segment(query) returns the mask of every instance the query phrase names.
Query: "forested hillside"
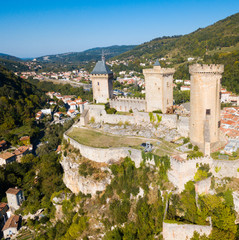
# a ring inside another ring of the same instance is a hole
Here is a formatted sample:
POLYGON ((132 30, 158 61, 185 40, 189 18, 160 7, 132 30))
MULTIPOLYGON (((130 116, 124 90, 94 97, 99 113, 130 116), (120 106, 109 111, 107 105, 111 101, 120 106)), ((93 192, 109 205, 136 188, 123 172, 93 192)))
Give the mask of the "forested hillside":
POLYGON ((42 107, 45 101, 45 96, 43 92, 39 90, 34 86, 20 78, 15 76, 14 74, 10 72, 0 65, 0 128, 1 136, 6 131, 22 125, 27 124, 32 121, 35 116, 35 112, 42 107))
MULTIPOLYGON (((174 76, 175 79, 189 79, 189 74, 188 70, 189 64, 197 63, 206 63, 225 64, 225 71, 223 75, 222 82, 223 86, 227 87, 227 89, 236 93, 239 93, 239 61, 238 63, 239 55, 239 13, 238 13, 217 22, 216 23, 205 28, 199 29, 189 34, 181 36, 165 37, 155 39, 138 46, 132 50, 124 53, 117 57, 117 59, 130 59, 134 60, 139 59, 142 61, 149 60, 155 61, 156 58, 166 58, 170 63, 170 65, 176 68, 176 72, 174 76), (193 57, 194 61, 188 62, 188 57, 193 57)), ((165 65, 165 62, 161 63, 165 65)))
POLYGON ((137 58, 151 58, 153 59, 163 57, 174 57, 179 56, 183 57, 190 56, 196 56, 194 57, 203 56, 208 52, 225 47, 235 46, 239 41, 239 13, 231 16, 217 22, 216 23, 205 28, 201 28, 189 34, 181 36, 166 37, 158 38, 152 40, 136 47, 130 51, 124 53, 117 57, 117 59, 137 58))

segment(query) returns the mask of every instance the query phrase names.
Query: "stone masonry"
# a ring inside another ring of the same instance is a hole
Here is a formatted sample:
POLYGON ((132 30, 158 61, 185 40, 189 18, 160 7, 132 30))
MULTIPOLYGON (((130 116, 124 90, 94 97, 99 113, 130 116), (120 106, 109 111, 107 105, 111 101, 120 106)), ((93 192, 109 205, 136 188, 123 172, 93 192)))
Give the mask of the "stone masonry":
POLYGON ((210 145, 219 141, 220 115, 220 82, 224 69, 224 65, 207 65, 193 64, 189 69, 191 76, 190 110, 191 115, 190 120, 190 139, 193 144, 198 146, 199 148, 203 150, 205 155, 210 155, 210 145))
POLYGON ((158 64, 157 64, 151 69, 143 69, 143 73, 145 77, 145 81, 146 103, 146 110, 147 112, 151 112, 155 110, 160 110, 164 113, 166 113, 168 107, 174 106, 173 105, 173 75, 175 71, 175 69, 171 68, 163 68, 158 64))

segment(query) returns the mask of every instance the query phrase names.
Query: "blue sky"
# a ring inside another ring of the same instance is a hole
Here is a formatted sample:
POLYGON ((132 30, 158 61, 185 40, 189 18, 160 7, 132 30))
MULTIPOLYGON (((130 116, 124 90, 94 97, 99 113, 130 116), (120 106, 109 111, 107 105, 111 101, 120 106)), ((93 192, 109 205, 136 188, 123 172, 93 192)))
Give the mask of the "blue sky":
POLYGON ((201 27, 205 27, 213 23, 230 15, 237 13, 239 9, 239 1, 235 0, 190 0, 144 0, 131 1, 121 0, 83 0, 47 0, 10 0, 6 1, 0 0, 0 52, 5 53, 19 57, 35 57, 45 55, 75 51, 82 51, 90 48, 114 45, 133 44, 139 44, 161 36, 170 35, 187 34, 201 27))

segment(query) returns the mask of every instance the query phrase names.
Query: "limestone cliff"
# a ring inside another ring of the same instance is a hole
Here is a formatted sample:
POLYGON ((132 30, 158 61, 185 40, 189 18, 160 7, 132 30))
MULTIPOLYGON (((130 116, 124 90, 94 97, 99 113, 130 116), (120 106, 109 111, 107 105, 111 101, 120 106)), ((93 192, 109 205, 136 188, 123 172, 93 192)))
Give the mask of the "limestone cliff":
MULTIPOLYGON (((104 175, 100 177, 90 176, 84 176, 80 175, 79 170, 81 163, 74 160, 76 159, 70 155, 71 156, 63 156, 61 162, 64 172, 63 180, 65 184, 73 193, 77 194, 80 192, 87 194, 96 195, 97 191, 101 191, 105 190, 106 186, 111 182, 111 179, 109 174, 103 174, 104 175)), ((108 168, 104 167, 100 167, 102 168, 98 168, 102 171, 102 173, 108 168)))

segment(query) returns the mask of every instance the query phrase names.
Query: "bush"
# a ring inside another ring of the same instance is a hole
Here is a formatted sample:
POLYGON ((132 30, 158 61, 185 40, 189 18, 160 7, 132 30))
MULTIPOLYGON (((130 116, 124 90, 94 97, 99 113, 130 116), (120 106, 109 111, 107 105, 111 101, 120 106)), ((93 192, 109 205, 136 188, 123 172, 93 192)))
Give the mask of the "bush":
POLYGON ((183 144, 185 144, 189 142, 189 138, 184 138, 183 140, 183 144))
POLYGON ((193 146, 190 142, 190 144, 188 144, 188 148, 191 149, 193 148, 193 146))
POLYGON ((92 123, 95 123, 95 118, 93 117, 91 117, 90 122, 90 123, 94 124, 92 123))
POLYGON ((193 150, 196 151, 200 150, 199 149, 199 147, 198 146, 194 146, 193 150))

